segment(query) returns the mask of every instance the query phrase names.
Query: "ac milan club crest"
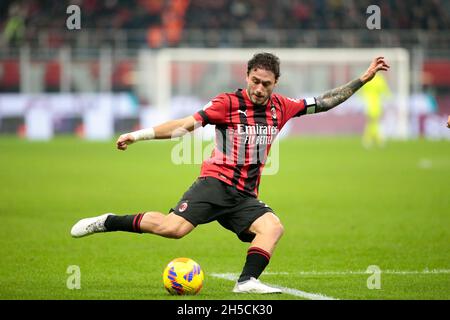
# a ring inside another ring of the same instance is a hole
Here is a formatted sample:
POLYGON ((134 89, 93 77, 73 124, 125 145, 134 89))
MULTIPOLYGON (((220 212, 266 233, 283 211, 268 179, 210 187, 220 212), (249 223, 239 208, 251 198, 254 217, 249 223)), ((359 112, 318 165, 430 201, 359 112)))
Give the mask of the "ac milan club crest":
POLYGON ((178 209, 179 212, 184 212, 188 207, 188 203, 186 202, 182 202, 184 203, 181 203, 178 209))

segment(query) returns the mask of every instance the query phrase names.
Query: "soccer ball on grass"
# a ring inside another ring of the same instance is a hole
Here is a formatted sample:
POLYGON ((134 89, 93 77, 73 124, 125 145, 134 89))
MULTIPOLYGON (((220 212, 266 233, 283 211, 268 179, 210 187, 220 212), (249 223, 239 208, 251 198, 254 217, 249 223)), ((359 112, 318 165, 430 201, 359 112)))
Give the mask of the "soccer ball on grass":
POLYGON ((164 286, 169 293, 173 295, 195 295, 200 291, 203 285, 204 274, 199 264, 189 258, 178 258, 171 261, 164 270, 163 275, 163 280, 164 286))

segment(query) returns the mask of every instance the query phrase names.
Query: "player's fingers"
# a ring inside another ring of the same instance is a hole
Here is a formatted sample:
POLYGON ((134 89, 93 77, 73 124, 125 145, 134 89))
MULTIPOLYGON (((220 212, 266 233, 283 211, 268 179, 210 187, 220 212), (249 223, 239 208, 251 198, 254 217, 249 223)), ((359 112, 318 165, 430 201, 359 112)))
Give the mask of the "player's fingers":
POLYGON ((378 62, 377 60, 377 65, 380 65, 389 66, 385 60, 379 60, 378 62))
POLYGON ((390 67, 389 65, 385 64, 380 64, 377 66, 377 70, 383 70, 387 71, 390 67))
POLYGON ((117 141, 117 145, 127 145, 132 143, 132 141, 130 139, 126 138, 122 138, 117 141))

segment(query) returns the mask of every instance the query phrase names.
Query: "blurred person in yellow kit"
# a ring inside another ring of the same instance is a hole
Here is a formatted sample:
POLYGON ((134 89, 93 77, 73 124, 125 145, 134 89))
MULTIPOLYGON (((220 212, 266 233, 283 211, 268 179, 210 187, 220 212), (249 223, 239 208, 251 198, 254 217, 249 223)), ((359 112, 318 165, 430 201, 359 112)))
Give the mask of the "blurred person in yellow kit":
POLYGON ((384 146, 384 139, 380 130, 380 122, 383 112, 383 97, 391 97, 391 92, 385 79, 381 74, 377 74, 372 81, 368 85, 363 87, 361 91, 361 95, 365 104, 366 124, 362 140, 364 147, 369 148, 374 144, 378 146, 384 146))

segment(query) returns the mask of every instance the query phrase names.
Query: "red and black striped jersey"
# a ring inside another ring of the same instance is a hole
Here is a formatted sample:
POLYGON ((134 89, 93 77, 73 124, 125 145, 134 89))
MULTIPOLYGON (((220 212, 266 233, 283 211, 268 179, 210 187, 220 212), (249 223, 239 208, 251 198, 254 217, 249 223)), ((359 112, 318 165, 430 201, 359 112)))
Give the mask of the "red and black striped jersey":
POLYGON ((277 135, 289 119, 308 113, 315 113, 315 98, 299 99, 294 99, 273 93, 269 99, 266 105, 256 105, 252 103, 246 90, 239 89, 235 92, 220 94, 212 100, 201 110, 194 114, 194 118, 204 126, 208 124, 215 125, 215 146, 210 158, 205 160, 202 165, 200 177, 208 176, 217 178, 247 194, 257 197, 261 174, 265 164, 272 144, 277 135))

